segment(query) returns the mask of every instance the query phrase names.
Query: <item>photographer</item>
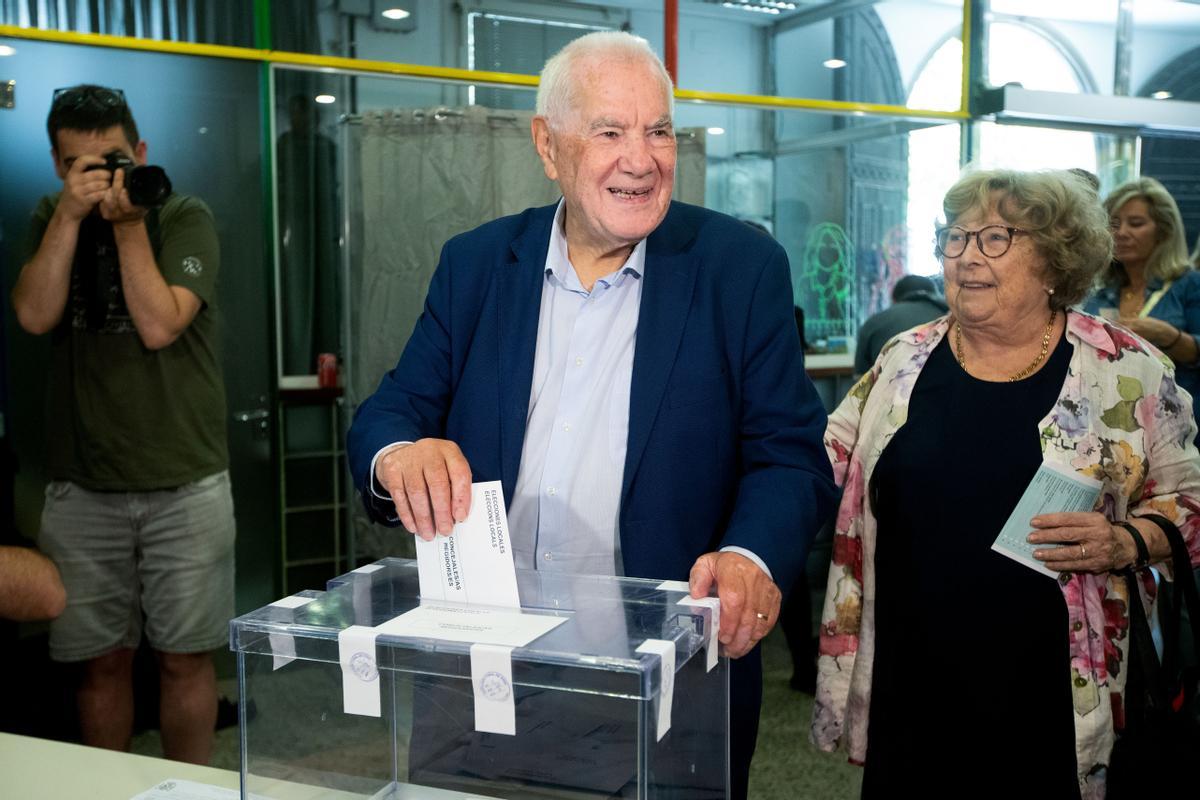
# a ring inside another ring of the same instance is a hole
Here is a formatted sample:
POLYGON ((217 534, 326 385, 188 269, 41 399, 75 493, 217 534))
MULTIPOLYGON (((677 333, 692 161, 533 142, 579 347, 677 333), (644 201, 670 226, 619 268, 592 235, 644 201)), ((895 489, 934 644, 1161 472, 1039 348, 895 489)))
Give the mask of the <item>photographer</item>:
POLYGON ((55 661, 83 663, 77 705, 85 744, 128 750, 133 721, 132 665, 143 627, 160 665, 162 746, 168 758, 203 763, 209 758, 217 706, 215 676, 210 651, 225 644, 227 620, 233 615, 233 510, 228 475, 224 394, 219 363, 216 294, 219 250, 211 212, 200 200, 173 193, 162 169, 146 167, 146 150, 122 91, 89 84, 56 90, 47 123, 56 173, 63 181, 62 192, 43 198, 34 213, 30 239, 32 256, 23 266, 12 295, 20 326, 32 334, 51 334, 47 410, 46 472, 49 478, 38 544, 59 568, 68 596, 66 611, 51 624, 50 651, 55 661))

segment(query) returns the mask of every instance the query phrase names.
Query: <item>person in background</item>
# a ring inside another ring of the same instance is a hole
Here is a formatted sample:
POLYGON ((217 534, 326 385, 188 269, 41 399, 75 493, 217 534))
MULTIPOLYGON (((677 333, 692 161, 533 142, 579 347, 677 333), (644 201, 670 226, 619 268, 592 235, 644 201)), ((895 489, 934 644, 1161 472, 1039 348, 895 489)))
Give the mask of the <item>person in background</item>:
POLYGON ((892 292, 892 305, 868 318, 861 327, 858 334, 854 368, 856 376, 865 374, 874 362, 885 344, 895 335, 946 313, 948 309, 945 299, 939 294, 935 283, 927 277, 915 275, 905 275, 897 281, 892 292))
POLYGON ((19 325, 30 334, 49 335, 46 454, 47 489, 37 544, 56 563, 67 591, 67 609, 50 625, 50 654, 55 661, 83 664, 76 696, 84 744, 127 751, 134 723, 133 662, 143 632, 156 653, 160 683, 160 723, 165 756, 181 761, 208 762, 219 701, 211 651, 228 643, 228 620, 233 616, 235 524, 229 474, 216 295, 219 249, 212 213, 201 200, 170 191, 169 182, 152 180, 161 196, 142 195, 146 185, 128 176, 146 164, 147 151, 122 90, 83 84, 55 91, 47 121, 53 164, 63 190, 40 200, 29 234, 30 252, 11 293, 19 325))
POLYGON ((1083 168, 1075 167, 1077 168, 1070 168, 1068 172, 1080 178, 1098 197, 1101 186, 1100 178, 1094 173, 1083 168))
POLYGON ((0 618, 20 622, 53 619, 61 614, 66 604, 66 594, 58 570, 52 562, 38 551, 27 547, 0 545, 0 618))
POLYGON ((1096 289, 1084 306, 1084 310, 1118 322, 1163 351, 1175 363, 1177 383, 1194 397, 1200 390, 1200 276, 1189 261, 1182 219, 1175 200, 1160 182, 1152 178, 1142 178, 1122 185, 1111 192, 1104 201, 1114 240, 1114 258, 1101 272, 1096 289))
MULTIPOLYGON (((967 173, 946 193, 935 247, 943 265, 950 314, 896 336, 830 417, 825 442, 842 494, 823 615, 811 737, 825 751, 845 745, 851 759, 865 765, 862 796, 1100 798, 1122 713, 1127 660, 1125 636, 1131 599, 1121 569, 1145 570, 1171 556, 1164 526, 1176 525, 1200 562, 1200 464, 1190 397, 1176 385, 1172 368, 1151 345, 1118 325, 1075 310, 1111 256, 1112 237, 1093 191, 1070 173, 997 171, 967 173), (992 550, 993 543, 1042 464, 1101 483, 1094 511, 1044 514, 1020 521, 1035 560, 1051 576, 992 550)), ((1147 603, 1153 601, 1153 580, 1142 580, 1147 603)))

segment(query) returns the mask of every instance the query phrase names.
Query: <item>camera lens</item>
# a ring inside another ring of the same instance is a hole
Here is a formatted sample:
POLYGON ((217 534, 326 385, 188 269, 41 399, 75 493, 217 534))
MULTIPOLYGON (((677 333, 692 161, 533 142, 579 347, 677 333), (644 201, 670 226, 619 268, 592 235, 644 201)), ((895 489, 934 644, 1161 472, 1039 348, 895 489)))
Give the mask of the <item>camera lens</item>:
POLYGON ((172 191, 172 185, 163 168, 156 166, 147 165, 134 167, 126 172, 126 183, 130 201, 136 205, 147 208, 161 205, 170 195, 172 191))

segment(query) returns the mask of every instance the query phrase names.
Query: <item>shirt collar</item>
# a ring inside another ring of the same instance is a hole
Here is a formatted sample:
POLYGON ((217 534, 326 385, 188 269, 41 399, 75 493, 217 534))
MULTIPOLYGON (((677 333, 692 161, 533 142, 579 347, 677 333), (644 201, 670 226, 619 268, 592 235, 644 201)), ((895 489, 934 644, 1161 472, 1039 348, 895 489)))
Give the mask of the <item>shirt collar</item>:
MULTIPOLYGON (((569 259, 564 227, 565 211, 565 199, 561 199, 558 204, 553 221, 545 268, 547 278, 553 277, 559 284, 573 291, 584 291, 573 266, 569 259)), ((614 272, 599 279, 597 283, 605 286, 620 285, 628 274, 640 279, 644 272, 645 265, 646 239, 642 239, 636 245, 624 264, 614 272)))

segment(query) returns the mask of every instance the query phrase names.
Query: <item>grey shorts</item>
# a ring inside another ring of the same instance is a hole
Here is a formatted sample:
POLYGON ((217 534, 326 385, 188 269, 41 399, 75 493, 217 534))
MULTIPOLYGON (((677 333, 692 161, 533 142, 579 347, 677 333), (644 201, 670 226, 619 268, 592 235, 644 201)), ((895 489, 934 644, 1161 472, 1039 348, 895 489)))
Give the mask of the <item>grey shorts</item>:
POLYGON ((146 492, 93 492, 65 480, 48 484, 38 545, 57 565, 67 592, 67 610, 50 625, 50 654, 54 660, 64 662, 89 660, 120 648, 135 648, 140 643, 144 614, 147 640, 157 651, 182 654, 205 652, 221 646, 228 640, 228 622, 234 613, 234 512, 227 470, 174 489, 146 492))

